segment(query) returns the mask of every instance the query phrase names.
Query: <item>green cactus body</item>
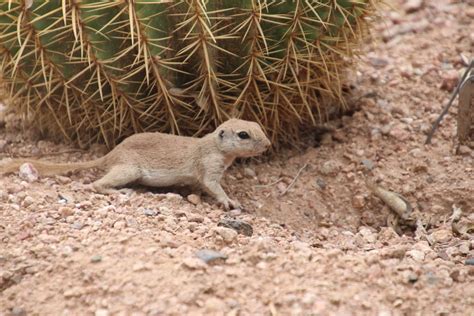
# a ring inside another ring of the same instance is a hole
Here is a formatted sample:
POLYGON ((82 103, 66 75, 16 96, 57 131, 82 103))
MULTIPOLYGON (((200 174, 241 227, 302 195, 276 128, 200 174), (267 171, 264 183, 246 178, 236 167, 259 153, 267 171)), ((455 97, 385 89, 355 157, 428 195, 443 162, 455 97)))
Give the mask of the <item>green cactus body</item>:
POLYGON ((22 0, 0 3, 0 53, 2 57, 1 75, 16 103, 19 112, 25 115, 25 122, 35 120, 42 131, 76 141, 84 145, 103 140, 110 148, 129 134, 144 131, 156 131, 195 135, 206 132, 232 116, 260 122, 276 144, 291 143, 298 139, 305 127, 312 126, 326 119, 344 103, 342 95, 343 72, 347 65, 347 58, 357 53, 357 45, 365 32, 378 0, 265 1, 261 0, 179 0, 175 1, 133 0, 107 1, 89 0, 75 1, 71 0, 31 1, 22 0))

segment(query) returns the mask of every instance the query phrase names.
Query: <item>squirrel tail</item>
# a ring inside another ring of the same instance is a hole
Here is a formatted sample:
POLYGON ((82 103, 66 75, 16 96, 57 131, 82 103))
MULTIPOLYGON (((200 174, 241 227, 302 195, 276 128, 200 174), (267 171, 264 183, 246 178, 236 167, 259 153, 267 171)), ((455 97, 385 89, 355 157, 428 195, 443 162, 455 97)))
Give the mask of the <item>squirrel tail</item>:
POLYGON ((92 168, 102 165, 104 157, 102 157, 97 159, 89 161, 84 162, 72 163, 56 163, 43 161, 39 160, 23 159, 18 159, 6 160, 0 161, 0 174, 12 173, 17 171, 22 164, 27 163, 31 163, 38 171, 40 175, 48 176, 67 173, 67 172, 92 168))

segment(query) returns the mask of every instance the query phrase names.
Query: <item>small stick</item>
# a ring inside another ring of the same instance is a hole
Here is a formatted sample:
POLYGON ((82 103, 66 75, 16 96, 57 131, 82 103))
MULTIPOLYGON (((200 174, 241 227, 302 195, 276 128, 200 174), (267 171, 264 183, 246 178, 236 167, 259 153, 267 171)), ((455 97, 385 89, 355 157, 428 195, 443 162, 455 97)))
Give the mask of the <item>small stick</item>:
POLYGON ((307 167, 307 164, 304 164, 303 167, 301 167, 296 175, 288 186, 280 195, 281 196, 285 195, 291 188, 295 183, 297 179, 300 175, 303 170, 307 167))
POLYGON ((280 178, 275 181, 269 184, 260 185, 256 185, 253 187, 258 188, 264 188, 272 186, 282 181, 283 179, 284 178, 280 178))
POLYGON ((467 77, 470 71, 474 66, 474 60, 472 60, 469 66, 464 73, 462 78, 458 84, 451 97, 449 101, 445 107, 440 115, 433 124, 431 130, 428 135, 426 139, 425 144, 431 144, 431 140, 435 132, 442 120, 449 110, 453 102, 458 94, 463 83, 467 77))

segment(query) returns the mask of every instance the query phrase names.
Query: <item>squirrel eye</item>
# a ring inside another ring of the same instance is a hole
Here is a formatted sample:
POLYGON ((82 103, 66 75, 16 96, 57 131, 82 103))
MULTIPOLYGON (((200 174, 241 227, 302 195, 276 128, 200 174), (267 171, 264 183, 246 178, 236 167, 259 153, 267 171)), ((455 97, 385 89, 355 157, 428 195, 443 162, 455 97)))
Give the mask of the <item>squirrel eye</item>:
POLYGON ((248 133, 244 131, 242 131, 238 133, 238 137, 241 139, 249 139, 250 137, 248 133))

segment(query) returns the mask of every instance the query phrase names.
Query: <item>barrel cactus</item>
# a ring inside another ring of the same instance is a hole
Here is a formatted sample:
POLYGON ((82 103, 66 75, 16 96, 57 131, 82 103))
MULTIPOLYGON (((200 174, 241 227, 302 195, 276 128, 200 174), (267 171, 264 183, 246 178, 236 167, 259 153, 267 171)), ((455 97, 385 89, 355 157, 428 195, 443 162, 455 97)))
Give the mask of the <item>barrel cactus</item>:
POLYGON ((0 6, 0 36, 1 76, 15 103, 11 105, 45 133, 65 138, 83 145, 101 141, 111 147, 123 138, 133 133, 145 131, 158 131, 189 135, 197 135, 207 132, 231 116, 259 122, 276 144, 294 142, 300 135, 303 127, 318 124, 344 104, 342 93, 344 71, 356 52, 379 0, 295 0, 291 1, 239 0, 181 0, 177 1, 129 0, 104 1, 92 0, 25 0, 19 1, 5 0, 0 6))

